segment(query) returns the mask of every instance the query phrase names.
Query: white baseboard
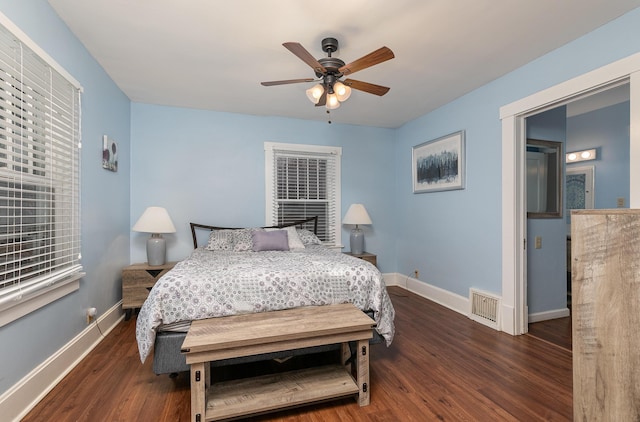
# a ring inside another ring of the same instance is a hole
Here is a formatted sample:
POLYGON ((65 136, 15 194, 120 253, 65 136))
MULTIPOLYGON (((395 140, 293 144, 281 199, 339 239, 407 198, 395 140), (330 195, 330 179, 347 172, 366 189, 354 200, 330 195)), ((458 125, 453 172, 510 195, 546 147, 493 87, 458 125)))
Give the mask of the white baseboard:
POLYGON ((409 291, 439 304, 466 316, 468 316, 469 310, 469 297, 464 297, 459 295, 408 276, 397 273, 385 273, 383 277, 387 286, 399 286, 409 291))
POLYGON ((121 308, 121 300, 116 304, 64 346, 34 369, 21 380, 0 396, 0 414, 4 415, 2 420, 13 421, 19 421, 32 409, 92 350, 104 339, 99 330, 106 336, 124 317, 121 308))
POLYGON ((539 322, 554 319, 566 317, 570 316, 570 311, 567 307, 563 309, 560 309, 542 312, 530 314, 528 316, 528 322, 531 323, 539 322))

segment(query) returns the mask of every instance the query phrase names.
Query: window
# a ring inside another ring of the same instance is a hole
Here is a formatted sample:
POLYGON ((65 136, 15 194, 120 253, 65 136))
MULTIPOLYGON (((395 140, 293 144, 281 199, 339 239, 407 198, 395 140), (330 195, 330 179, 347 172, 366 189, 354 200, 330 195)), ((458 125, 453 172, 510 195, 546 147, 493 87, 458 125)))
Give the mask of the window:
POLYGON ((340 170, 341 148, 305 145, 286 144, 265 142, 266 194, 266 223, 270 225, 284 224, 318 215, 318 237, 327 245, 336 246, 340 245, 340 170))
POLYGON ((22 302, 31 300, 43 292, 52 290, 54 286, 80 277, 80 206, 79 201, 80 177, 80 86, 9 21, 0 15, 0 107, 0 310, 4 310, 22 302))

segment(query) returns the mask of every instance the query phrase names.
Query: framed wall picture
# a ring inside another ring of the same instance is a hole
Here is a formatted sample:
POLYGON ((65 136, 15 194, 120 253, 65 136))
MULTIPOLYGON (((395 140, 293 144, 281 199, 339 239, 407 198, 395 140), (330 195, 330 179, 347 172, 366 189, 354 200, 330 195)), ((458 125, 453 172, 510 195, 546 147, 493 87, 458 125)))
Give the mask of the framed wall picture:
POLYGON ((110 171, 117 172, 118 167, 117 142, 105 135, 104 134, 103 139, 102 167, 110 171))
POLYGON ((463 189, 465 185, 465 131, 460 131, 414 146, 412 152, 412 161, 413 193, 419 193, 463 189))

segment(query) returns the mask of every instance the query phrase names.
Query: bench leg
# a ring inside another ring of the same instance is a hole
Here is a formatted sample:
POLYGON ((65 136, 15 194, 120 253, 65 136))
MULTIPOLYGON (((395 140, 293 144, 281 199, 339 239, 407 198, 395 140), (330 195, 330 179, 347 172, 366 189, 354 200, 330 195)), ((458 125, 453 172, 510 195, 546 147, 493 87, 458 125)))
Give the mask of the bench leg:
POLYGON ((206 390, 209 374, 208 368, 204 368, 210 364, 200 363, 195 363, 190 365, 190 378, 191 400, 191 422, 204 422, 206 414, 206 390))
POLYGON ((370 348, 368 340, 361 340, 358 342, 357 359, 357 382, 360 390, 359 393, 358 402, 360 406, 365 406, 369 405, 370 401, 369 357, 370 348))
POLYGON ((341 363, 344 365, 347 372, 352 375, 353 371, 352 372, 353 367, 351 361, 351 349, 348 342, 344 342, 346 343, 342 343, 341 350, 341 363))

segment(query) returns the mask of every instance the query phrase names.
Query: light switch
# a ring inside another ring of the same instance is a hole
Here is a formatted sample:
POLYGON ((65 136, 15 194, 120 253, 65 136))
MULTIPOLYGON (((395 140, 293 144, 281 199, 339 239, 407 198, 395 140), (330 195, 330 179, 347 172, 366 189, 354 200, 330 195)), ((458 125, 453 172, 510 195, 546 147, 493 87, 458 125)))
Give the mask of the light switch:
POLYGON ((535 239, 535 249, 540 249, 542 246, 542 240, 541 236, 536 236, 535 239))

